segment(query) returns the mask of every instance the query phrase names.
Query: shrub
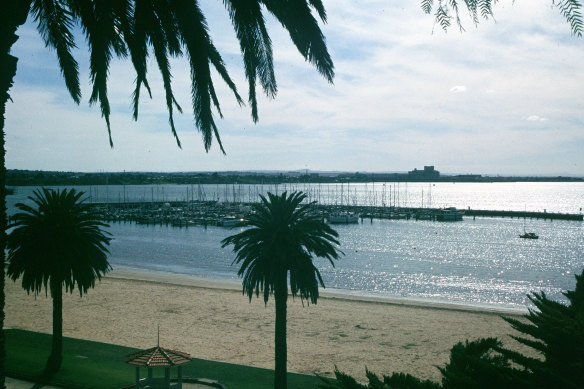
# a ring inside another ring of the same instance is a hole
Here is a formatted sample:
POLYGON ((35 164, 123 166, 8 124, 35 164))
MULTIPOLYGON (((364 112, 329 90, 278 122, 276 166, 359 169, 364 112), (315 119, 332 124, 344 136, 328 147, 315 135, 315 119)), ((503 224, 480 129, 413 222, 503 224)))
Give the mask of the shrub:
POLYGON ((319 377, 323 382, 316 386, 321 389, 440 389, 440 384, 427 380, 423 381, 409 374, 398 373, 394 373, 390 376, 383 376, 383 380, 380 380, 378 376, 366 369, 366 375, 369 381, 368 385, 358 383, 354 378, 340 371, 335 367, 335 379, 319 377))

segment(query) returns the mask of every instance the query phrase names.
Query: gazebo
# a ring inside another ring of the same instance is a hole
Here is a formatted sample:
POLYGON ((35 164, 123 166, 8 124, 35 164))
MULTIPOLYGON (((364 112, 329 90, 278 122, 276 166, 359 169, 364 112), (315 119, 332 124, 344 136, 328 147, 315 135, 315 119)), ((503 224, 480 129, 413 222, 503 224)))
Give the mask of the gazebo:
POLYGON ((136 389, 145 388, 182 388, 182 365, 191 361, 191 356, 187 353, 163 348, 158 345, 156 347, 130 354, 125 357, 125 362, 136 367, 136 389), (178 372, 177 383, 171 386, 171 379, 170 374, 171 366, 178 366, 178 372), (164 377, 153 377, 153 367, 164 367, 164 377), (147 367, 148 371, 147 378, 140 379, 140 366, 147 367))

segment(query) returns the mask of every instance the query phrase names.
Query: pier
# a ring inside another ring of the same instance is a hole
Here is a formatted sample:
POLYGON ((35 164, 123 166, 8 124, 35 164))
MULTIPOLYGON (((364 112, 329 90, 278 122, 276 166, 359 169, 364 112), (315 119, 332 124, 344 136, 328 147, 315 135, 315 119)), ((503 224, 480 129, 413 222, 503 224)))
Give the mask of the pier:
MULTIPOLYGON (((236 226, 241 224, 246 217, 252 210, 252 203, 246 203, 207 201, 176 201, 172 202, 149 202, 109 203, 93 204, 102 219, 108 222, 134 222, 140 224, 148 224, 169 225, 177 227, 185 227, 196 225, 236 226)), ((312 212, 326 220, 328 214, 346 213, 360 216, 361 223, 363 220, 386 219, 425 220, 437 221, 442 220, 440 216, 444 210, 440 208, 417 208, 370 206, 330 205, 315 204, 312 212)), ((501 217, 555 220, 583 221, 583 214, 574 214, 521 211, 476 210, 467 209, 458 211, 464 212, 464 217, 501 217)))
POLYGON ((551 220, 564 220, 583 221, 583 214, 554 213, 542 212, 520 211, 509 211, 487 210, 473 210, 469 209, 465 211, 465 216, 499 217, 522 218, 551 220))

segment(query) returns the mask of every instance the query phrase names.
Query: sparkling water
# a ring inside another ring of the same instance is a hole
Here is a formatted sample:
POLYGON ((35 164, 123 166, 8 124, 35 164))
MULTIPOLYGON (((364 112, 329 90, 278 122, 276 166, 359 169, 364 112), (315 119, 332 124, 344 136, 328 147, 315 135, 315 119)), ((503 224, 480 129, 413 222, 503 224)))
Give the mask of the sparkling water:
MULTIPOLYGON (((461 222, 447 223, 407 220, 366 220, 359 224, 333 226, 340 234, 341 249, 345 255, 337 261, 334 268, 325 260, 315 259, 328 290, 348 294, 518 310, 526 310, 528 293, 543 291, 551 298, 562 299, 562 291, 575 288, 575 274, 580 274, 584 268, 584 227, 582 222, 499 218, 466 218, 461 222), (539 240, 520 239, 524 229, 539 234, 539 240)), ((523 210, 579 213, 584 199, 584 183, 408 184, 394 184, 369 184, 344 185, 341 197, 341 186, 309 185, 301 188, 256 186, 246 186, 251 199, 253 192, 298 189, 310 192, 312 198, 321 197, 321 202, 330 203, 390 204, 416 206, 425 205, 480 209, 523 210)), ((234 255, 230 247, 221 250, 220 240, 242 230, 198 226, 180 229, 168 226, 147 226, 130 223, 113 223, 109 230, 113 236, 110 261, 115 268, 128 268, 184 274, 214 279, 237 281, 237 265, 231 265, 234 255)), ((127 201, 137 200, 149 193, 165 191, 164 200, 197 200, 201 187, 171 185, 123 187, 127 201), (184 198, 170 196, 184 193, 184 198)), ((209 185, 202 189, 208 197, 224 195, 226 190, 237 200, 237 186, 219 186, 209 185)), ((14 212, 14 202, 25 200, 33 189, 18 187, 15 194, 6 199, 10 212, 14 212)), ((96 198, 106 192, 106 187, 79 187, 96 198)), ((111 187, 107 190, 109 197, 122 187, 111 187)))

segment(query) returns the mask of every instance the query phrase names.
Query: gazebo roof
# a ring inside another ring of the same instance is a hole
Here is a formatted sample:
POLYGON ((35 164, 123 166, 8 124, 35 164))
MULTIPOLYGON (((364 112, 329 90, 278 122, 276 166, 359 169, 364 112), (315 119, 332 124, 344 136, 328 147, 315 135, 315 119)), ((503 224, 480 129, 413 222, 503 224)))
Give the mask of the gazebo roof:
POLYGON ((125 357, 125 362, 131 365, 151 367, 166 367, 180 365, 187 363, 191 361, 191 356, 187 353, 182 352, 170 349, 165 349, 158 346, 149 349, 130 354, 125 357))

